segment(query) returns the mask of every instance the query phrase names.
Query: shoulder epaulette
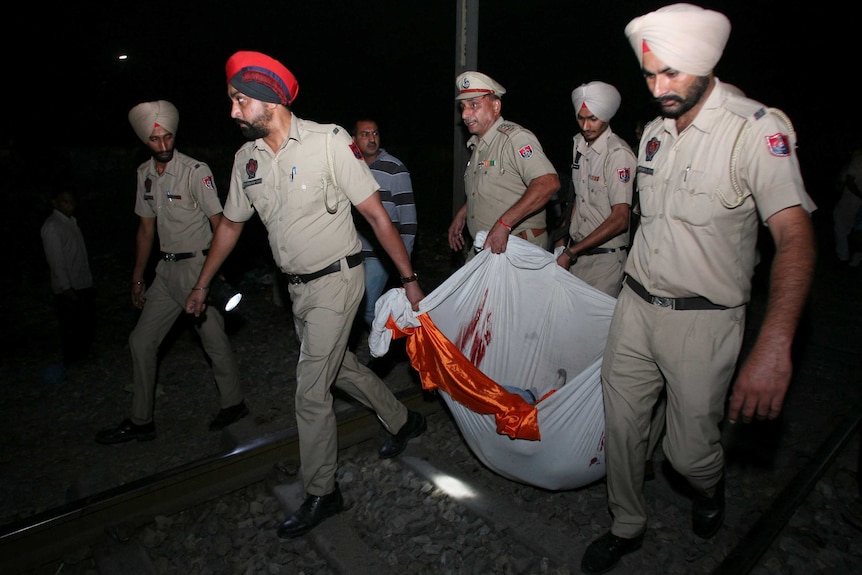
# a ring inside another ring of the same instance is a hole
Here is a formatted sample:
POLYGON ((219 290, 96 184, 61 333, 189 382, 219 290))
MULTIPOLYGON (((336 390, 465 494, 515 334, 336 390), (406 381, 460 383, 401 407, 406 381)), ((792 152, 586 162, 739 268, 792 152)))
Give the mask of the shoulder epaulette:
POLYGON ((728 98, 725 103, 726 109, 746 119, 738 134, 731 152, 730 163, 730 174, 731 184, 736 196, 735 202, 724 202, 727 207, 732 208, 741 204, 747 196, 738 177, 738 170, 739 158, 744 141, 753 123, 769 115, 773 115, 780 119, 787 129, 790 149, 795 150, 797 143, 797 137, 791 121, 787 115, 779 109, 766 107, 758 102, 745 98, 728 98))
POLYGON ((509 135, 522 128, 517 124, 509 122, 504 122, 496 129, 500 132, 506 135, 509 135))
POLYGON ((300 122, 299 126, 304 130, 309 132, 323 134, 329 134, 334 135, 339 133, 342 129, 339 125, 330 123, 326 124, 323 124, 299 118, 297 118, 300 122))
POLYGON ((766 108, 761 103, 751 99, 742 97, 730 96, 724 100, 724 107, 732 113, 743 118, 750 119, 755 121, 765 116, 767 112, 766 108))

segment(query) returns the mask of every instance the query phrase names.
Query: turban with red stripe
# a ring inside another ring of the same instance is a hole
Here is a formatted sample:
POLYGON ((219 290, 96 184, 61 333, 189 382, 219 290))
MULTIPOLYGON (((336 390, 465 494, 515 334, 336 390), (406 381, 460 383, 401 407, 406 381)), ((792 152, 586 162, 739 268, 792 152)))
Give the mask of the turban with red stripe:
POLYGON ((276 60, 260 52, 246 51, 238 51, 227 60, 226 69, 227 81, 229 85, 250 97, 261 101, 289 105, 295 98, 298 92, 298 83, 293 74, 282 64, 276 60))

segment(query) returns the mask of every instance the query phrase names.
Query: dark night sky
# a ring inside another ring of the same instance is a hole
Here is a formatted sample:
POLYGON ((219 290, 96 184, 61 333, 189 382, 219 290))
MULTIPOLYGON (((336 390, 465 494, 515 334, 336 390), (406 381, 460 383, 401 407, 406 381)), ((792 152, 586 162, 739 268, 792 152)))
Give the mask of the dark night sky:
MULTIPOLYGON (((177 146, 239 146, 243 139, 229 116, 223 63, 235 50, 259 50, 280 59, 298 77, 300 92, 293 109, 301 117, 348 126, 358 113, 378 116, 387 149, 399 152, 412 171, 420 170, 426 159, 450 153, 453 148, 456 0, 403 0, 304 2, 261 0, 245 3, 187 0, 174 3, 105 3, 101 9, 73 3, 20 20, 19 37, 25 37, 5 52, 20 55, 7 62, 2 142, 56 146, 139 146, 127 120, 127 111, 140 100, 171 99, 181 111, 177 146), (35 54, 52 49, 46 64, 39 64, 35 54), (115 59, 123 51, 131 56, 125 63, 115 59)), ((599 2, 483 0, 480 4, 478 67, 507 87, 502 115, 533 130, 562 175, 568 172, 572 136, 577 130, 570 98, 572 88, 597 78, 617 85, 623 96, 622 108, 611 125, 629 139, 636 119, 655 115, 623 28, 630 19, 667 2, 623 0, 599 2)), ((859 132, 860 114, 850 82, 832 70, 846 62, 849 70, 859 66, 857 29, 836 2, 803 3, 750 0, 700 3, 727 13, 733 25, 730 41, 716 71, 719 77, 742 88, 750 96, 787 111, 800 134, 800 155, 842 155, 844 139, 859 132)))

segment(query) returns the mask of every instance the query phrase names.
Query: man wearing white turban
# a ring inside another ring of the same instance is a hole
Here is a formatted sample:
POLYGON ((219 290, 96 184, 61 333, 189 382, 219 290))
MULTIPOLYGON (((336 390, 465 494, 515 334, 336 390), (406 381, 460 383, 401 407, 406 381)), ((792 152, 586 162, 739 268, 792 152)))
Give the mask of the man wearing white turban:
POLYGON ((629 145, 612 131, 609 123, 620 106, 621 96, 615 87, 599 80, 578 86, 572 93, 572 100, 581 132, 573 137, 572 180, 575 192, 567 239, 558 241, 563 250, 558 255, 556 263, 587 283, 615 298, 620 291, 629 240, 629 212, 632 201, 636 158, 629 145))
MULTIPOLYGON (((97 443, 108 444, 156 439, 153 416, 159 346, 183 311, 188 290, 195 284, 213 238, 213 231, 222 219, 222 209, 212 172, 207 164, 179 152, 173 147, 179 119, 177 108, 168 101, 161 100, 137 104, 128 114, 129 121, 137 136, 147 147, 151 157, 138 167, 135 212, 140 218, 136 239, 136 255, 131 284, 131 302, 142 312, 129 338, 133 370, 132 415, 116 426, 100 430, 96 436, 97 443), (145 274, 156 235, 158 235, 161 253, 151 285, 146 289, 145 274)), ((221 409, 209 425, 210 431, 218 431, 248 414, 239 379, 238 366, 219 311, 215 307, 193 324, 213 367, 214 378, 220 394, 221 409)))
POLYGON ((175 135, 178 127, 179 115, 177 108, 170 102, 163 100, 146 102, 137 105, 129 111, 129 121, 138 138, 147 145, 154 129, 161 126, 167 132, 175 135))
POLYGON ((666 432, 661 446, 668 462, 689 483, 692 493, 692 530, 700 538, 710 538, 721 528, 725 511, 725 472, 720 428, 732 379, 736 375, 727 406, 728 424, 778 418, 792 375, 791 345, 811 286, 815 257, 815 243, 810 213, 817 208, 805 190, 795 149, 795 131, 785 115, 758 102, 728 92, 713 73, 728 38, 730 25, 725 15, 688 4, 675 4, 632 20, 625 29, 649 89, 663 116, 647 125, 639 145, 637 183, 642 215, 625 268, 626 277, 615 307, 601 369, 604 406, 608 499, 613 522, 610 530, 587 546, 580 569, 589 575, 610 571, 624 555, 641 548, 648 521, 643 493, 643 473, 652 409, 663 390, 667 390, 666 432), (767 225, 775 245, 766 313, 752 349, 737 370, 753 276, 759 223, 767 225))

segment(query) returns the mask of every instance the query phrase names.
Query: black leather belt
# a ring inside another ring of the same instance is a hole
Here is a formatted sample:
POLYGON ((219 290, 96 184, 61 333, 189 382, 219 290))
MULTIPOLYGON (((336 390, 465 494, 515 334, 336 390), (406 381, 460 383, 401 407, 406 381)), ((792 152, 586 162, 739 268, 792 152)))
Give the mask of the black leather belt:
POLYGON ((589 255, 608 254, 626 250, 626 247, 621 247, 619 248, 594 248, 586 251, 579 255, 589 255))
POLYGON ((528 231, 534 237, 538 237, 545 233, 547 229, 543 228, 541 229, 534 229, 524 230, 514 235, 528 241, 528 231))
POLYGON ((674 298, 655 296, 651 295, 641 284, 626 274, 625 282, 637 295, 647 302, 660 307, 667 307, 677 310, 723 310, 730 308, 716 304, 703 297, 696 297, 674 298))
MULTIPOLYGON (((341 270, 341 264, 340 260, 316 272, 308 274, 297 274, 285 273, 290 284, 300 284, 307 283, 314 280, 329 274, 337 272, 341 270)), ((364 259, 361 253, 346 256, 348 268, 352 268, 360 264, 364 259)))
MULTIPOLYGON (((174 262, 194 257, 196 256, 198 252, 194 252, 174 253, 170 253, 162 252, 161 255, 162 259, 166 261, 174 262)), ((205 257, 208 253, 209 249, 205 249, 200 252, 205 257)))

